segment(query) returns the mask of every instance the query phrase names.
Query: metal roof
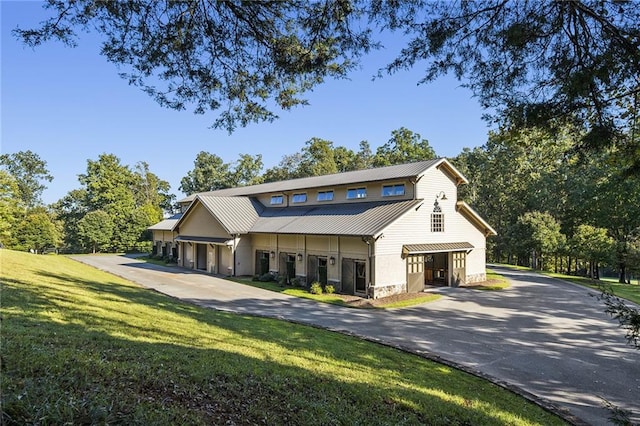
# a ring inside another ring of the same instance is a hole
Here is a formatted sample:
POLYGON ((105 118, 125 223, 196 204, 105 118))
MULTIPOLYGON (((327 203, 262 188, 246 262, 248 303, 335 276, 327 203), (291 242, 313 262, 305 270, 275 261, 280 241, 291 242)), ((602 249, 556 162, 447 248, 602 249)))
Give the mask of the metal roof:
POLYGON ((375 236, 393 221, 410 209, 421 203, 423 200, 407 200, 392 202, 362 202, 332 205, 311 206, 307 207, 269 208, 264 210, 249 232, 258 233, 337 235, 364 236, 375 236))
POLYGON ((454 243, 433 243, 413 244, 403 245, 403 254, 413 254, 428 253, 447 252, 469 250, 473 249, 475 247, 473 245, 467 242, 456 242, 454 243))
MULTIPOLYGON (((200 195, 227 196, 248 196, 267 193, 275 193, 296 190, 327 187, 385 180, 418 177, 431 167, 445 163, 450 171, 459 175, 463 182, 467 182, 465 178, 443 158, 384 167, 317 176, 274 182, 242 187, 224 189, 200 193, 200 195)), ((185 202, 192 201, 197 194, 193 194, 179 201, 185 202)))
POLYGON ((160 222, 149 227, 147 229, 151 230, 155 230, 172 231, 179 220, 182 216, 182 213, 178 213, 166 219, 165 219, 160 222))
POLYGON ((221 197, 199 194, 196 197, 219 222, 227 231, 230 235, 235 234, 244 234, 248 233, 258 218, 260 213, 264 210, 264 206, 257 201, 246 197, 221 197))

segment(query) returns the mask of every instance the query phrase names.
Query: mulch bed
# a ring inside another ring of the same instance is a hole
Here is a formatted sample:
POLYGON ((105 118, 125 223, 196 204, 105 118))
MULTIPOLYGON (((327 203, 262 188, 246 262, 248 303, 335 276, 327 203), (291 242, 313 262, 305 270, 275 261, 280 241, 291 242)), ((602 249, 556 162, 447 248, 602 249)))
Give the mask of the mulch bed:
MULTIPOLYGON (((394 295, 376 299, 368 299, 352 295, 333 294, 335 296, 340 298, 349 306, 363 308, 373 308, 382 307, 396 302, 420 298, 426 294, 424 293, 404 293, 400 294, 394 295)), ((490 286, 499 284, 503 281, 493 279, 485 281, 472 283, 461 286, 461 288, 468 288, 472 289, 475 287, 490 286)))

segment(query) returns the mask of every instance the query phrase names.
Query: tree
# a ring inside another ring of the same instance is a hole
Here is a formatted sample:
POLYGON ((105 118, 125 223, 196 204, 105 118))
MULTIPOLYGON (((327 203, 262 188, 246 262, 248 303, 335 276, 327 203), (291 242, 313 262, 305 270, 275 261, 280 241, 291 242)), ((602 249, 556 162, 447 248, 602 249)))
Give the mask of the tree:
POLYGON ((589 262, 589 277, 593 279, 599 279, 598 266, 599 262, 611 256, 613 250, 614 240, 607 234, 607 230, 603 228, 597 228, 593 226, 585 224, 579 225, 571 239, 576 254, 589 262))
POLYGON ((114 224, 109 214, 101 210, 96 210, 88 213, 78 222, 78 233, 83 242, 92 248, 93 253, 96 253, 96 250, 109 245, 112 241, 112 237, 114 228, 114 224))
POLYGON ((24 207, 19 196, 19 191, 17 183, 13 177, 6 171, 0 169, 0 244, 9 245, 14 233, 13 230, 16 223, 23 215, 24 207))
POLYGON ((22 249, 31 249, 41 253, 44 248, 57 247, 61 240, 59 231, 49 214, 42 208, 36 208, 27 213, 25 217, 16 225, 15 240, 16 247, 22 249))
POLYGON ((436 158, 435 152, 426 139, 422 139, 420 135, 403 127, 392 132, 392 136, 387 143, 378 148, 373 159, 373 166, 378 167, 432 159, 436 158))
POLYGON ((72 251, 77 251, 82 247, 81 240, 78 229, 78 222, 89 212, 89 207, 87 201, 87 191, 84 189, 75 189, 70 191, 62 198, 50 206, 55 217, 62 222, 64 244, 66 249, 72 251))
POLYGON ((162 180, 156 175, 150 171, 148 163, 143 161, 137 163, 134 168, 134 179, 133 188, 137 206, 148 204, 159 209, 160 213, 164 212, 171 213, 173 209, 172 206, 175 200, 175 195, 169 193, 170 189, 170 184, 166 181, 162 180))
POLYGON ((241 186, 254 185, 262 182, 261 172, 263 167, 262 156, 261 154, 256 155, 255 157, 248 154, 240 154, 240 158, 235 162, 230 173, 231 186, 236 187, 241 186))
POLYGON ((12 175, 17 184, 18 192, 23 204, 28 208, 33 208, 41 204, 41 195, 46 187, 41 181, 46 181, 51 182, 53 179, 46 167, 46 162, 40 158, 37 154, 29 150, 25 151, 21 151, 11 154, 4 154, 0 155, 0 163, 8 173, 12 175))
POLYGON ((534 211, 532 212, 527 212, 518 219, 518 223, 524 231, 522 237, 522 244, 532 252, 532 267, 543 269, 544 263, 544 254, 556 254, 566 240, 564 235, 560 232, 560 224, 547 212, 542 212, 534 211))
MULTIPOLYGON (((637 40, 640 35, 640 10, 636 2, 613 2, 602 0, 562 1, 552 2, 491 0, 468 2, 418 0, 406 2, 374 2, 372 19, 385 23, 386 28, 407 32, 412 38, 396 59, 385 68, 390 73, 426 62, 426 71, 422 82, 428 82, 450 72, 460 79, 467 78, 464 86, 469 87, 485 108, 496 111, 493 117, 507 127, 521 128, 540 126, 553 130, 570 122, 584 130, 581 138, 575 141, 575 147, 596 150, 625 143, 621 136, 629 127, 637 124, 633 111, 637 110, 640 91, 640 51, 637 40)), ((637 154, 631 167, 640 165, 637 140, 631 149, 637 154)))
POLYGON ((202 151, 196 157, 193 170, 189 171, 186 176, 181 179, 181 183, 179 189, 186 194, 189 195, 196 193, 217 190, 231 187, 229 165, 222 160, 218 155, 202 151))
MULTIPOLYGON (((329 77, 345 77, 358 63, 359 56, 380 45, 372 38, 372 28, 402 32, 411 39, 398 57, 385 68, 390 74, 426 62, 423 83, 450 72, 460 79, 506 128, 545 127, 551 129, 571 123, 585 130, 574 147, 595 150, 630 142, 619 137, 630 127, 637 125, 640 65, 640 50, 637 43, 640 32, 640 10, 635 2, 596 0, 546 2, 495 0, 452 2, 447 0, 371 1, 358 0, 295 2, 149 2, 142 0, 125 2, 47 1, 50 17, 34 29, 15 29, 14 34, 30 47, 54 38, 75 46, 77 29, 93 29, 104 36, 102 52, 108 60, 130 71, 121 73, 132 84, 140 87, 164 106, 177 109, 193 108, 195 112, 223 110, 213 124, 231 131, 238 125, 277 118, 269 104, 286 109, 307 103, 301 95, 329 77), (362 22, 368 22, 371 28, 359 29, 362 22)), ((628 169, 640 172, 640 143, 633 138, 625 151, 635 154, 628 169)))
POLYGON ((355 58, 370 48, 369 30, 360 30, 355 25, 363 12, 348 1, 277 2, 149 2, 145 0, 122 2, 96 2, 87 0, 70 2, 49 1, 46 5, 52 15, 39 28, 14 30, 14 34, 30 46, 37 46, 50 39, 57 39, 69 45, 76 46, 76 29, 95 30, 103 36, 102 53, 111 62, 128 71, 121 74, 130 84, 140 87, 162 105, 174 109, 193 108, 195 113, 222 110, 214 125, 231 131, 239 124, 244 126, 250 122, 270 121, 278 116, 270 109, 272 104, 285 109, 307 103, 301 95, 329 77, 343 77, 356 65, 355 58))

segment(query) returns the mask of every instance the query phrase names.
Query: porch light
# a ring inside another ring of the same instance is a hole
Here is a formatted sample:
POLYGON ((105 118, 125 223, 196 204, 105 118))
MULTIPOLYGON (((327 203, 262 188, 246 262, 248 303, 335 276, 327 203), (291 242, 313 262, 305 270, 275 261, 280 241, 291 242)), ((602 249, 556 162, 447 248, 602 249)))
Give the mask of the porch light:
POLYGON ((297 259, 298 261, 302 261, 303 257, 304 256, 300 253, 297 254, 297 259))
POLYGON ((270 257, 273 258, 275 258, 275 252, 273 251, 270 252, 270 257))
POLYGON ((331 256, 333 257, 330 257, 329 261, 331 265, 335 265, 335 257, 331 256))
POLYGON ((447 200, 447 199, 446 195, 444 191, 440 191, 437 195, 436 193, 436 202, 439 199, 443 201, 447 200))

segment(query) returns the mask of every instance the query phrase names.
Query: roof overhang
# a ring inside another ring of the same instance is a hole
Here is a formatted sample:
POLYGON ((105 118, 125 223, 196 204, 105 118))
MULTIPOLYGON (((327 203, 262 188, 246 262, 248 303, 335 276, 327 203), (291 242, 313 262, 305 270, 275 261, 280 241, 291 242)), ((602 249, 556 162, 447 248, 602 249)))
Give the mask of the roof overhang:
POLYGON ((445 158, 442 158, 435 167, 443 171, 453 178, 456 182, 456 186, 463 184, 468 184, 469 182, 467 178, 445 158))
POLYGON ((485 237, 497 235, 497 232, 476 212, 466 203, 463 201, 458 201, 456 204, 456 209, 474 224, 478 228, 484 233, 485 237))
POLYGON ((474 246, 468 242, 455 242, 453 243, 434 243, 412 244, 403 245, 402 252, 403 257, 413 254, 423 254, 447 252, 457 252, 462 251, 469 252, 474 249, 474 246))

